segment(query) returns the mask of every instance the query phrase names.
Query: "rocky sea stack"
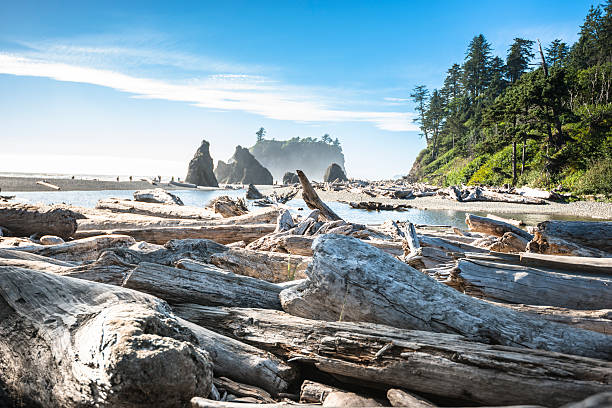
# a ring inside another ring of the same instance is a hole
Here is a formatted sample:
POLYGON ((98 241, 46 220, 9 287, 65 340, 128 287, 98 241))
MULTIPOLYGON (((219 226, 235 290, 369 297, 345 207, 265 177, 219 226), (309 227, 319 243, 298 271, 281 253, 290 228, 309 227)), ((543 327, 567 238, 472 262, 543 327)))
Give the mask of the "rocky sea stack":
POLYGON ((270 172, 258 162, 248 149, 237 146, 234 154, 228 162, 219 161, 214 173, 220 183, 239 183, 246 184, 269 185, 273 184, 273 178, 270 172))
POLYGON ((296 173, 290 172, 286 172, 283 177, 283 184, 295 184, 300 182, 299 179, 299 178, 296 173))
POLYGON ((333 162, 327 169, 324 176, 324 182, 342 181, 346 181, 348 180, 341 166, 333 162))
POLYGON ((187 175, 185 180, 186 182, 201 186, 218 187, 218 182, 213 169, 214 167, 213 160, 210 155, 209 149, 210 145, 206 140, 203 140, 189 164, 187 175))

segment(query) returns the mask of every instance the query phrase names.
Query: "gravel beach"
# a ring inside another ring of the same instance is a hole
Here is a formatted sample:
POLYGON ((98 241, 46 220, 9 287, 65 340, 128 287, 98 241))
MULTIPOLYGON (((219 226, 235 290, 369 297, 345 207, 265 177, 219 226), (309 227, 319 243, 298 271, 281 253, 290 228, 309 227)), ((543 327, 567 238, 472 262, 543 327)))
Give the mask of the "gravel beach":
MULTIPOLYGON (((423 197, 406 200, 386 198, 373 198, 364 194, 357 194, 346 191, 328 191, 316 190, 323 201, 342 201, 346 202, 373 201, 391 204, 406 204, 418 209, 443 210, 450 210, 499 214, 539 214, 556 215, 571 218, 591 218, 599 220, 612 220, 612 203, 589 201, 580 201, 568 203, 549 202, 544 205, 535 205, 494 202, 459 202, 438 196, 423 197)), ((259 190, 264 194, 268 194, 274 191, 281 192, 288 187, 258 186, 259 190)))

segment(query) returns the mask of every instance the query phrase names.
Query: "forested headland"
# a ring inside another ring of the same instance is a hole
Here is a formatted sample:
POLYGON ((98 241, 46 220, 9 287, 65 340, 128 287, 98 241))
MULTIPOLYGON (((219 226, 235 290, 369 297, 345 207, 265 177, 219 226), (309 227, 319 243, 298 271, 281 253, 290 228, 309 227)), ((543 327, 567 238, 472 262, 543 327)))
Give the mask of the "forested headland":
POLYGON ((497 185, 508 184, 550 188, 557 187, 581 194, 612 194, 612 0, 597 7, 591 7, 580 28, 577 42, 569 45, 558 39, 543 45, 536 39, 515 38, 504 57, 496 56, 491 45, 482 34, 475 36, 468 45, 465 60, 450 67, 440 89, 429 90, 424 86, 416 86, 411 95, 416 105, 416 121, 428 146, 419 153, 410 172, 410 179, 443 185, 470 184, 497 185))

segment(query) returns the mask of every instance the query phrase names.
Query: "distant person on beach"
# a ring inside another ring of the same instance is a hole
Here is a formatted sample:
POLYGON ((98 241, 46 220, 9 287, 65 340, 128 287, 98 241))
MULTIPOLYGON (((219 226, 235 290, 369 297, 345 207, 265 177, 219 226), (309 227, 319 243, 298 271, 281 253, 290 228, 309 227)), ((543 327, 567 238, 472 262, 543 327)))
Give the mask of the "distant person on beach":
POLYGON ((130 183, 131 182, 132 182, 133 179, 132 176, 129 176, 130 183))
POLYGON ((116 181, 119 182, 119 176, 117 176, 116 181))

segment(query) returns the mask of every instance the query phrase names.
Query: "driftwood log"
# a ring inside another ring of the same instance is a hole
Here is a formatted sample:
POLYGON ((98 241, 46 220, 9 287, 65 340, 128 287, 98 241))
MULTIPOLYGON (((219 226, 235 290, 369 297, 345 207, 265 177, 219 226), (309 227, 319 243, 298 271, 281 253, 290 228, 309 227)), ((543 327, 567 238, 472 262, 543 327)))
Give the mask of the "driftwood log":
POLYGON ((183 206, 184 205, 181 199, 177 196, 161 188, 157 188, 155 189, 151 189, 135 191, 133 194, 134 200, 140 202, 156 203, 160 204, 177 205, 183 206))
POLYGON ((136 214, 152 216, 163 218, 182 219, 194 219, 199 220, 220 218, 219 214, 215 214, 211 209, 197 207, 168 204, 163 204, 148 202, 135 201, 131 200, 110 198, 111 199, 102 199, 97 202, 96 209, 105 210, 109 210, 114 212, 136 214))
POLYGON ((201 264, 197 270, 187 270, 146 262, 141 262, 137 265, 130 264, 113 252, 105 252, 96 263, 75 268, 62 274, 66 276, 125 287, 156 296, 172 304, 189 302, 205 305, 215 305, 253 307, 280 309, 278 295, 283 288, 276 284, 222 270, 212 265, 201 264))
POLYGON ((489 304, 481 300, 472 298, 436 281, 406 264, 381 251, 354 238, 335 235, 324 235, 317 238, 313 246, 314 250, 313 260, 306 272, 308 278, 303 284, 283 290, 279 296, 284 310, 296 316, 329 321, 359 321, 385 324, 401 328, 460 334, 470 339, 487 343, 540 349, 599 358, 612 358, 612 337, 584 330, 576 329, 489 304))
POLYGON ((409 393, 403 390, 397 389, 389 389, 387 392, 387 397, 389 401, 393 407, 418 408, 435 408, 435 405, 426 400, 422 398, 409 393))
POLYGON ((320 370, 362 385, 385 388, 399 387, 418 392, 488 405, 540 404, 555 407, 609 389, 611 384, 612 363, 600 360, 537 350, 485 344, 469 341, 463 336, 401 329, 376 324, 341 322, 324 322, 295 317, 282 312, 265 310, 202 307, 194 305, 179 305, 174 310, 178 315, 226 335, 230 336, 296 362, 312 363, 320 370))
POLYGON ((3 249, 0 249, 0 266, 10 266, 28 269, 45 272, 56 273, 66 272, 76 266, 74 263, 63 261, 26 252, 3 249))
POLYGON ((98 235, 129 235, 137 240, 162 245, 173 239, 209 239, 222 244, 228 244, 233 242, 242 241, 249 243, 261 237, 274 231, 276 225, 272 224, 261 224, 227 225, 221 225, 190 226, 182 227, 148 227, 129 229, 94 230, 79 232, 76 233, 76 237, 83 238, 98 235))
POLYGON ((103 251, 110 248, 127 247, 133 245, 136 241, 132 237, 125 235, 100 235, 67 242, 61 244, 40 246, 38 245, 16 247, 10 250, 25 252, 67 261, 88 261, 97 259, 103 251))
POLYGON ((211 256, 211 262, 221 268, 230 270, 237 274, 249 276, 264 280, 271 282, 282 282, 305 278, 304 272, 311 259, 310 257, 280 253, 264 252, 236 248, 223 252, 215 254, 211 256))
POLYGON ((507 232, 511 232, 519 236, 528 240, 532 240, 533 236, 527 232, 515 226, 503 221, 478 216, 471 214, 466 214, 465 222, 471 231, 482 232, 486 234, 501 237, 507 232))
POLYGON ((0 204, 0 226, 8 229, 15 236, 23 236, 27 237, 35 234, 42 235, 54 235, 66 239, 72 237, 77 229, 77 222, 78 214, 64 208, 54 207, 45 207, 23 204, 0 204))
POLYGON ((612 257, 612 222, 593 222, 571 221, 546 221, 538 224, 534 231, 534 236, 529 245, 529 251, 537 253, 594 257, 612 257))
POLYGON ((560 271, 472 259, 461 259, 450 276, 448 284, 471 296, 512 303, 521 303, 533 305, 553 306, 577 309, 603 309, 612 308, 612 275, 604 275, 573 273, 564 273, 560 271))
POLYGON ((152 404, 165 407, 179 406, 195 395, 208 395, 212 382, 212 366, 209 354, 198 345, 193 332, 178 323, 165 304, 152 297, 132 291, 18 268, 2 267, 0 273, 0 379, 14 400, 47 407, 84 406, 148 407, 152 404))
POLYGON ((312 209, 318 209, 322 217, 328 221, 332 221, 341 220, 341 218, 334 212, 321 200, 306 176, 301 170, 295 170, 298 176, 302 187, 302 196, 308 207, 312 209))

